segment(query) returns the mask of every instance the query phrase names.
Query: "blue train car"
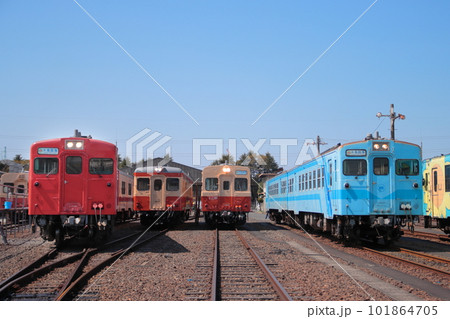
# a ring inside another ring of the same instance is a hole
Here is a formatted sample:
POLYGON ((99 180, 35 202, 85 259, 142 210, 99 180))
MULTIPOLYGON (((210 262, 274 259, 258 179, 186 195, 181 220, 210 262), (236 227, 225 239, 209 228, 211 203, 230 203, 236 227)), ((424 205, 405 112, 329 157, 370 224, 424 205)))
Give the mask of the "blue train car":
POLYGON ((274 221, 331 232, 333 236, 350 240, 357 240, 362 237, 376 240, 382 237, 388 243, 402 236, 401 227, 422 215, 422 183, 421 150, 418 145, 400 141, 380 139, 368 139, 337 146, 324 152, 312 160, 274 177, 266 182, 265 191, 265 206, 270 219, 274 221))

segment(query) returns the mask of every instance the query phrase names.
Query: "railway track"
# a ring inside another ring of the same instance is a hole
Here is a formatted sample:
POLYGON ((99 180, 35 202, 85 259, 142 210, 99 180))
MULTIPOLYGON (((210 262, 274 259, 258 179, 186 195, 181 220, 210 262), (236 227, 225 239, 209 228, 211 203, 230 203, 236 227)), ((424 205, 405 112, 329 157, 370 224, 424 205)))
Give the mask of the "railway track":
POLYGON ((426 232, 416 231, 411 232, 410 230, 405 230, 404 232, 404 236, 407 236, 415 238, 419 238, 432 239, 436 240, 449 242, 450 241, 450 237, 446 235, 437 234, 431 233, 426 232))
POLYGON ((450 272, 444 269, 446 268, 448 269, 450 264, 450 260, 410 250, 401 248, 396 252, 384 252, 366 247, 362 247, 363 250, 396 260, 422 269, 426 269, 443 275, 450 276, 450 272), (420 262, 401 257, 401 254, 412 255, 422 260, 420 262), (435 264, 432 266, 426 264, 425 260, 432 260, 435 264))
POLYGON ((221 231, 219 236, 219 231, 216 230, 216 241, 214 257, 214 262, 211 299, 216 301, 223 300, 292 300, 292 299, 278 281, 261 259, 251 247, 238 230, 230 231, 221 231))
POLYGON ((71 300, 90 278, 102 269, 127 253, 142 245, 167 232, 168 228, 150 237, 131 244, 131 247, 129 241, 142 234, 140 232, 117 239, 106 244, 99 248, 84 249, 83 251, 75 253, 67 253, 61 252, 55 249, 45 254, 12 276, 0 283, 0 300, 53 300, 57 301, 62 300, 71 300), (125 246, 127 248, 120 248, 110 254, 98 254, 106 249, 110 249, 117 245, 125 246))

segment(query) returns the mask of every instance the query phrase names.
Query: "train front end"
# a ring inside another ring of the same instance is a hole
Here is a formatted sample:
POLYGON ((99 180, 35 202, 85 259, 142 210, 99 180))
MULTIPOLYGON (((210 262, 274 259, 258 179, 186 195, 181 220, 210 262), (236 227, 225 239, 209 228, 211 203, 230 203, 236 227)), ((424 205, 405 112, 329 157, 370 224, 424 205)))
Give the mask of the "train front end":
POLYGON ((204 168, 202 174, 202 179, 201 206, 206 222, 210 227, 214 227, 220 224, 235 225, 242 225, 246 223, 247 214, 251 209, 251 195, 250 172, 249 167, 228 165, 222 165, 220 166, 209 166, 204 168))
POLYGON ((29 214, 35 217, 36 224, 40 227, 41 235, 44 239, 51 241, 55 239, 58 246, 65 236, 76 236, 93 238, 97 236, 102 237, 112 229, 116 213, 118 172, 117 167, 117 147, 110 143, 88 138, 76 137, 74 138, 62 138, 37 142, 32 145, 30 154, 29 199, 29 214))

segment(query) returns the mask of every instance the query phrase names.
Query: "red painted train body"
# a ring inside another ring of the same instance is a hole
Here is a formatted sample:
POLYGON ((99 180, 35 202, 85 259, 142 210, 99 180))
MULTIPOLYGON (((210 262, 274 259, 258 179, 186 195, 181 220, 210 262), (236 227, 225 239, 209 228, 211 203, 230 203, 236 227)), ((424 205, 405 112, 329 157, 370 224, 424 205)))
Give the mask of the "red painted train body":
POLYGON ((184 220, 188 218, 193 206, 193 200, 192 179, 179 168, 171 167, 145 167, 141 168, 137 168, 134 174, 135 181, 134 202, 134 210, 140 213, 141 224, 147 226, 154 224, 165 224, 184 220))
POLYGON ((204 168, 202 174, 201 209, 205 218, 206 223, 212 227, 214 227, 220 224, 243 225, 246 221, 247 214, 251 209, 251 204, 250 171, 248 167, 240 166, 225 165, 223 166, 209 166, 204 168))
POLYGON ((58 246, 66 235, 77 235, 90 238, 102 237, 112 230, 118 204, 118 186, 117 147, 110 143, 89 138, 76 137, 72 138, 61 138, 37 142, 32 145, 30 154, 29 191, 29 214, 35 217, 37 224, 40 228, 42 238, 51 241, 55 239, 58 246))

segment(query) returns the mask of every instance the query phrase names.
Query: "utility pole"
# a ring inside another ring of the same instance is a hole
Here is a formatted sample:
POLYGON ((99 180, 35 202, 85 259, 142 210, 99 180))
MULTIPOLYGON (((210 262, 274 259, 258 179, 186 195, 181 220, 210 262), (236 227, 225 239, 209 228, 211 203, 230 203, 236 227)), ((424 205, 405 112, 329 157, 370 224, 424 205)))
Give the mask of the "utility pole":
POLYGON ((380 112, 379 111, 376 115, 378 118, 383 117, 388 117, 390 118, 391 134, 391 140, 395 140, 395 121, 396 119, 400 119, 404 120, 405 119, 405 115, 398 113, 400 114, 396 114, 394 111, 394 104, 391 104, 390 107, 390 114, 388 115, 384 115, 380 112))
POLYGON ((316 141, 312 143, 307 143, 307 145, 315 145, 317 146, 317 150, 319 156, 320 154, 320 145, 323 145, 328 144, 321 141, 323 140, 319 137, 321 136, 317 136, 316 139, 316 141))

